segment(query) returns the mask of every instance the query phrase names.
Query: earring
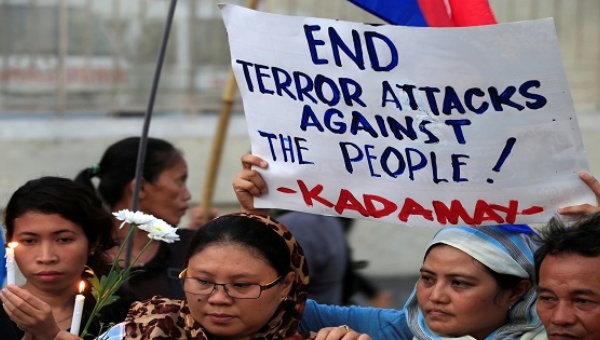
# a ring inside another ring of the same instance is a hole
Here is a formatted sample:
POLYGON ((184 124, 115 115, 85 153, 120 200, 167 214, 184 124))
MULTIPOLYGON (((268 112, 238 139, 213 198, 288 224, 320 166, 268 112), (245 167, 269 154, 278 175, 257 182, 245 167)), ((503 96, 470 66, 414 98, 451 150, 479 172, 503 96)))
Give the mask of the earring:
POLYGON ((287 301, 288 300, 288 296, 286 296, 282 297, 283 302, 284 301, 287 301))

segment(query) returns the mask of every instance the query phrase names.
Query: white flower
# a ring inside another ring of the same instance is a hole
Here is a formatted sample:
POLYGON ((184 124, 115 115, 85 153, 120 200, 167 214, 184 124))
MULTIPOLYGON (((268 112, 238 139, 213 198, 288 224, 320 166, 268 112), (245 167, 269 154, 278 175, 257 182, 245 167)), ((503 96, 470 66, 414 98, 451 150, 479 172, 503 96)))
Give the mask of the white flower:
MULTIPOLYGON (((109 305, 118 299, 117 293, 121 286, 129 280, 132 274, 133 265, 140 257, 152 242, 156 240, 172 243, 179 240, 179 236, 176 232, 177 229, 171 226, 164 221, 153 216, 138 211, 134 212, 125 209, 112 213, 117 219, 123 221, 121 228, 126 222, 135 227, 148 233, 149 239, 146 244, 139 252, 134 260, 126 264, 122 269, 120 265, 124 261, 113 261, 110 271, 107 276, 102 276, 101 280, 94 273, 90 281, 93 287, 92 293, 96 300, 95 304, 82 333, 82 337, 84 338, 91 323, 96 317, 104 306, 109 305)), ((115 258, 119 259, 123 253, 131 238, 137 230, 134 228, 129 228, 127 235, 119 247, 117 254, 115 258)))
POLYGON ((172 243, 179 240, 179 236, 176 232, 177 229, 173 227, 161 219, 155 219, 149 222, 138 226, 139 229, 143 230, 148 232, 148 237, 153 240, 162 241, 168 243, 172 243))
POLYGON ((139 226, 139 225, 148 223, 157 219, 151 215, 145 214, 139 211, 133 212, 127 209, 124 209, 117 212, 113 212, 113 215, 119 220, 123 221, 120 227, 121 229, 126 222, 130 224, 139 226))

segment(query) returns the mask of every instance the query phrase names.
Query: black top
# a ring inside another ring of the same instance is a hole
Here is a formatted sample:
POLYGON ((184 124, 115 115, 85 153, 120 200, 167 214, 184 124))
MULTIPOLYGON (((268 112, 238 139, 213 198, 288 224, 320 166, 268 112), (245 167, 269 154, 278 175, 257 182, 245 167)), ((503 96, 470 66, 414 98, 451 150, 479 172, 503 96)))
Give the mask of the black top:
POLYGON ((3 339, 10 340, 20 340, 23 336, 23 332, 17 328, 16 324, 11 321, 4 310, 4 308, 0 308, 0 328, 3 339))
POLYGON ((180 235, 180 241, 169 243, 161 242, 158 252, 150 261, 143 266, 138 266, 133 268, 132 272, 136 272, 128 282, 128 287, 133 293, 136 300, 143 301, 151 298, 156 295, 167 297, 173 299, 184 299, 184 294, 178 276, 185 266, 184 262, 188 247, 195 230, 185 229, 180 229, 176 232, 180 235))

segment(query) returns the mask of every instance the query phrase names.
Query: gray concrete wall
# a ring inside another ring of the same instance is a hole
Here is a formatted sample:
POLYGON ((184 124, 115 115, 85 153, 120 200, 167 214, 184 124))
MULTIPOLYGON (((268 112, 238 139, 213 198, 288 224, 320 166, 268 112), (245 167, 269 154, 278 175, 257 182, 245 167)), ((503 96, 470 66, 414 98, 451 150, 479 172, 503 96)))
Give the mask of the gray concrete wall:
MULTIPOLYGON (((8 119, 0 118, 0 148, 2 164, 0 168, 0 202, 6 202, 12 192, 27 179, 44 175, 57 175, 73 177, 82 169, 98 162, 106 147, 123 137, 140 135, 142 131, 143 118, 121 118, 96 116, 74 118, 41 117, 8 119)), ((168 139, 184 152, 189 164, 190 177, 189 182, 194 200, 197 200, 201 193, 206 163, 208 159, 217 120, 216 116, 210 115, 197 116, 177 115, 158 115, 151 121, 149 136, 168 139)), ((223 157, 224 162, 215 192, 215 202, 222 204, 230 204, 235 199, 232 192, 230 182, 239 169, 239 160, 242 153, 250 151, 244 118, 241 114, 232 118, 223 157)))

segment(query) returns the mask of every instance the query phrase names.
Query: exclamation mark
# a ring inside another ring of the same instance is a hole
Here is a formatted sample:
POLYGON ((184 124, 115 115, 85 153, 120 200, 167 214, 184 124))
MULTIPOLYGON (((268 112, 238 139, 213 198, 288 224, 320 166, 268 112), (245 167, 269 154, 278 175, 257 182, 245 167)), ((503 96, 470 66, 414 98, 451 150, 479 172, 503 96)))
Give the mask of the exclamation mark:
MULTIPOLYGON (((514 145, 516 141, 516 137, 511 137, 507 139, 506 144, 496 164, 493 168, 492 170, 496 172, 500 172, 500 170, 505 161, 511 152, 514 145)), ((487 182, 490 183, 490 184, 494 182, 493 179, 489 178, 488 177, 487 182)))

